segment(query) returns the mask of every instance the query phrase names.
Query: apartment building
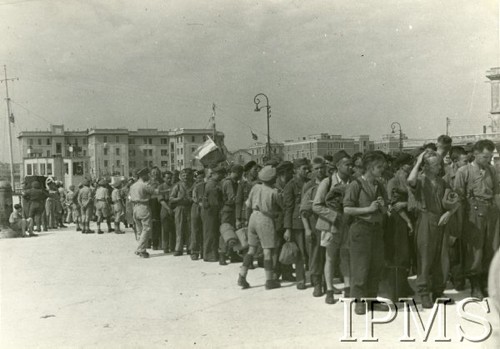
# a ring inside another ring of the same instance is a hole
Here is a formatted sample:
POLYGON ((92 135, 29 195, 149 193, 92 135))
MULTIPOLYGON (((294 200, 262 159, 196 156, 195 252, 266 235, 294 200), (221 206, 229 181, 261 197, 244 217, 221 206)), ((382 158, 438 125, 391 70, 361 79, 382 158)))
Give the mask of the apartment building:
MULTIPOLYGON (((51 175, 62 179, 66 186, 78 183, 86 176, 97 178, 105 176, 130 176, 139 168, 157 166, 164 170, 180 170, 186 167, 198 168, 203 166, 192 156, 196 150, 212 133, 212 129, 189 129, 179 128, 171 130, 145 129, 140 129, 133 131, 123 128, 107 129, 96 128, 80 131, 65 130, 64 125, 51 125, 49 130, 43 131, 23 131, 19 133, 18 138, 23 156, 22 176, 31 175, 51 175)), ((224 149, 224 136, 223 132, 217 132, 215 142, 224 149)))

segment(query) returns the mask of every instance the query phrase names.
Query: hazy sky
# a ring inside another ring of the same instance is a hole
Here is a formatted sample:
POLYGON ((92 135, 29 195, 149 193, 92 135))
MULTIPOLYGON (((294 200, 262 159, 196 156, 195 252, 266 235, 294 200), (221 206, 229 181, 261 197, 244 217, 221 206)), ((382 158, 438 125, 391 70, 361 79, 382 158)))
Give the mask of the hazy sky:
MULTIPOLYGON (((271 137, 277 141, 320 132, 347 135, 369 134, 375 138, 389 132, 391 121, 399 121, 409 137, 434 137, 445 131, 445 117, 452 118, 451 133, 460 134, 481 132, 483 124, 489 123, 490 91, 485 74, 489 68, 498 65, 498 0, 344 0, 303 1, 167 0, 115 1, 111 0, 0 0, 0 64, 6 64, 9 75, 21 79, 9 85, 16 122, 13 132, 30 129, 47 129, 49 123, 64 123, 67 129, 127 127, 132 129, 150 127, 165 129, 180 127, 207 127, 213 101, 217 106, 217 128, 225 133, 229 150, 244 147, 252 143, 250 129, 264 142, 266 130, 265 112, 254 113, 253 97, 260 92, 268 94, 272 108, 271 137)), ((6 106, 2 98, 0 159, 7 160, 6 106)), ((5 97, 2 83, 0 97, 5 97)))

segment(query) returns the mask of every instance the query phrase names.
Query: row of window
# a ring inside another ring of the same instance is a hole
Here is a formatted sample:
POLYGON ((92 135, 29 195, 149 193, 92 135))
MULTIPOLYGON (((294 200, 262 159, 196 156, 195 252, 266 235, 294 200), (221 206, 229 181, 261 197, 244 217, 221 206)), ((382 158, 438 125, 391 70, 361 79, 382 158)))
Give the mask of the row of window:
MULTIPOLYGON (((106 169, 109 165, 109 161, 108 160, 104 160, 104 166, 106 169)), ((121 162, 120 160, 116 160, 116 166, 119 167, 121 166, 121 162)))
POLYGON ((52 166, 52 164, 47 164, 41 163, 43 164, 27 164, 26 173, 28 176, 35 175, 39 175, 43 176, 47 175, 48 176, 53 175, 52 166))

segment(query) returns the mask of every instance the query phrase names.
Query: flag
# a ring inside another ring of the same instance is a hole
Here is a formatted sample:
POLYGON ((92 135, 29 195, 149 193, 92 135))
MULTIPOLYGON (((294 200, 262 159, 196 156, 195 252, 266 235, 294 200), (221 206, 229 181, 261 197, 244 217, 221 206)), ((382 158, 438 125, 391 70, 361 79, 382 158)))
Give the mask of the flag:
POLYGON ((222 151, 209 136, 206 142, 199 147, 193 154, 194 158, 199 160, 203 165, 208 166, 212 165, 225 160, 225 156, 222 151))
POLYGON ((9 115, 9 120, 11 123, 15 123, 15 120, 14 115, 12 112, 10 116, 9 115))
POLYGON ((209 137, 207 137, 208 139, 200 146, 199 146, 193 154, 194 158, 200 160, 209 153, 217 149, 219 149, 218 148, 214 141, 209 137))
POLYGON ((257 134, 256 134, 252 131, 251 130, 252 139, 254 140, 258 140, 258 138, 257 134))

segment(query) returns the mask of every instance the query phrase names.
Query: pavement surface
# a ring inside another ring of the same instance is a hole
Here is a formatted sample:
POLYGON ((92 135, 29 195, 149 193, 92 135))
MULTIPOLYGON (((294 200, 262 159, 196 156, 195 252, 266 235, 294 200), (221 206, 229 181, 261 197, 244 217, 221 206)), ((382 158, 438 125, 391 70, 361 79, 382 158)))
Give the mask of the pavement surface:
MULTIPOLYGON (((83 235, 70 228, 41 233, 39 237, 0 240, 0 348, 153 348, 160 347, 183 348, 265 348, 400 347, 405 344, 413 347, 438 348, 465 347, 500 348, 497 333, 500 329, 499 317, 488 301, 468 305, 467 312, 490 323, 494 333, 486 340, 475 344, 466 339, 461 342, 458 326, 462 327, 468 338, 481 337, 485 327, 458 316, 457 305, 447 305, 445 316, 438 315, 426 342, 412 321, 410 334, 415 337, 415 342, 401 343, 399 339, 404 333, 404 313, 398 312, 397 317, 389 324, 374 324, 374 335, 379 342, 362 342, 366 329, 366 317, 352 314, 352 337, 358 338, 356 342, 341 342, 346 324, 344 302, 326 306, 323 298, 312 298, 312 288, 299 292, 293 283, 283 283, 281 289, 265 291, 263 269, 250 270, 248 280, 253 287, 243 291, 236 285, 239 263, 226 266, 200 261, 191 261, 188 256, 174 257, 159 251, 152 251, 150 259, 142 259, 133 254, 137 243, 129 228, 126 234, 83 235), (449 342, 435 342, 440 337, 439 320, 443 322, 449 342)), ((419 310, 425 327, 432 312, 419 310)), ((458 300, 468 295, 450 290, 446 293, 458 300)), ((374 318, 383 318, 387 313, 375 312, 374 318)))

